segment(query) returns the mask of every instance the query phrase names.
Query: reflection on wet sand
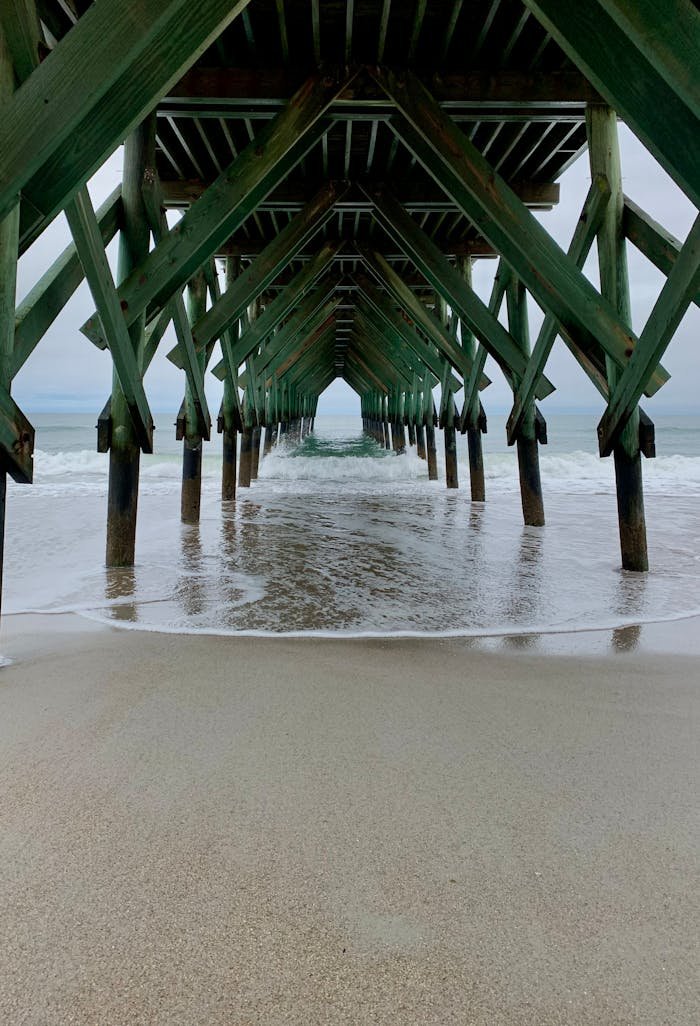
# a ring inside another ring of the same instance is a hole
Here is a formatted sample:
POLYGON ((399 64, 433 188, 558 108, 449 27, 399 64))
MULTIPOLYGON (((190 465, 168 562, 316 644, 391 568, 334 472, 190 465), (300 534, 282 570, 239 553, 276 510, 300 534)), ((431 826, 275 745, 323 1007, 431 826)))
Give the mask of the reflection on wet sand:
POLYGON ((136 591, 136 572, 134 567, 107 567, 105 571, 105 597, 111 605, 110 614, 112 619, 128 622, 137 622, 138 618, 136 603, 124 600, 135 595, 136 591))

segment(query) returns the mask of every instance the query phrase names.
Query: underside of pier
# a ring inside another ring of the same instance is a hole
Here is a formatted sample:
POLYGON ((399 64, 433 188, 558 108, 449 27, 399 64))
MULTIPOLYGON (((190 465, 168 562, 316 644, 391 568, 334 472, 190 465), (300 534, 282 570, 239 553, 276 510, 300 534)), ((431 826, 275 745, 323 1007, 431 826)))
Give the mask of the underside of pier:
POLYGON ((648 569, 641 458, 654 456, 654 426, 638 405, 669 379, 661 361, 689 304, 700 303, 700 221, 680 243, 623 192, 617 133, 617 119, 626 123, 696 207, 700 204, 700 10, 691 0, 466 0, 104 0, 3 0, 0 12, 0 487, 3 524, 7 473, 22 484, 32 481, 34 431, 10 395, 13 381, 74 292, 86 278, 96 311, 81 328, 86 344, 110 351, 114 371, 112 391, 98 420, 98 448, 110 454, 107 563, 133 564, 140 452, 153 452, 153 423, 142 379, 171 323, 178 343, 167 355, 183 372, 183 400, 176 429, 183 442, 182 519, 197 522, 203 448, 213 429, 204 383, 210 372, 224 383, 217 428, 223 433, 222 497, 228 501, 256 478, 258 461, 283 434, 299 437, 312 430, 319 397, 334 379, 343 378, 360 398, 364 430, 399 453, 414 444, 435 476, 436 427, 444 432, 448 487, 457 487, 456 435, 467 434, 472 502, 486 499, 480 436, 486 429, 487 355, 513 390, 507 442, 517 447, 524 520, 532 526, 545 524, 537 451, 548 435, 539 405, 556 387, 545 374, 553 343, 560 336, 602 398, 599 452, 614 459, 623 568, 648 569), (558 203, 562 171, 585 152, 590 163, 590 184, 567 253, 557 245, 534 214, 558 203), (15 301, 17 261, 63 210, 74 239, 20 303, 15 301), (631 242, 665 274, 664 286, 640 334, 633 333, 626 250, 631 242), (95 211, 86 187, 91 175, 124 143, 123 184, 95 211), (473 262, 497 260, 492 295, 480 298, 472 287, 473 262), (529 338, 528 299, 545 315, 536 338, 529 338), (581 271, 595 249, 599 268, 599 291, 581 271), (111 270, 104 247, 119 234, 119 266, 111 270))

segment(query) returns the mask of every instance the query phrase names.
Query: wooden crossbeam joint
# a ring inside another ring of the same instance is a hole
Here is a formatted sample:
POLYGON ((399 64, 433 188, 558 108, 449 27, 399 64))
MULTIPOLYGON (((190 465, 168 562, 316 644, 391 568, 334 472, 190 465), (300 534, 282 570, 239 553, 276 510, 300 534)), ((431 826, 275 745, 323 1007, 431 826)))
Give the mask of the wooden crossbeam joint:
POLYGON ((0 468, 10 474, 17 483, 31 484, 33 479, 33 460, 35 433, 33 426, 19 408, 6 389, 0 387, 0 468))

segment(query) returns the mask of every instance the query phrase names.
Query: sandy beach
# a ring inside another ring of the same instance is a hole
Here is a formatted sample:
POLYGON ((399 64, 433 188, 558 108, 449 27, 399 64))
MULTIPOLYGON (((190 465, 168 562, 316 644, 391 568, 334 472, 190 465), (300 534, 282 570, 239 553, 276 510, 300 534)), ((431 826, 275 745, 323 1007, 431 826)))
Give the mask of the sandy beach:
POLYGON ((14 661, 0 672, 0 1022, 11 1024, 365 1024, 695 1024, 700 1018, 698 979, 698 697, 700 632, 694 620, 609 632, 483 641, 301 641, 165 635, 107 628, 73 616, 4 618, 2 652, 14 661))

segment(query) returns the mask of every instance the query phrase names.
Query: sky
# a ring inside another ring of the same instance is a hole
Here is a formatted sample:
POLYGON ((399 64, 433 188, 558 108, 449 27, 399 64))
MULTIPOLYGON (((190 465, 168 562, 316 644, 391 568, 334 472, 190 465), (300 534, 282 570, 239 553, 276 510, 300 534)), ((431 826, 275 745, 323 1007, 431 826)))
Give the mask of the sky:
MULTIPOLYGON (((111 361, 108 353, 96 349, 78 330, 95 307, 84 282, 53 324, 13 383, 13 395, 24 412, 100 412, 111 390, 111 361)), ((623 182, 625 193, 681 241, 685 239, 696 214, 695 208, 625 126, 620 126, 623 182)), ((692 304, 662 361, 672 378, 655 396, 641 403, 648 414, 700 414, 700 310, 692 304)), ((559 338, 547 364, 547 375, 557 389, 541 406, 542 412, 603 412, 602 400, 559 338)), ((561 177, 561 203, 551 211, 536 214, 561 247, 567 249, 590 183, 588 163, 585 153, 561 177)), ((185 376, 164 357, 176 341, 171 328, 165 337, 144 381, 152 412, 174 412, 180 407, 185 376)), ((19 261, 17 298, 19 302, 71 239, 62 213, 19 261)), ((634 331, 639 334, 663 284, 664 277, 630 244, 628 248, 634 331)), ((499 369, 489 357, 485 369, 493 384, 480 395, 487 413, 508 413, 513 397, 499 369)), ((319 405, 319 414, 359 414, 359 399, 343 381, 336 381, 326 390, 319 405)), ((90 182, 90 191, 96 208, 120 181, 122 149, 112 156, 90 182)), ((497 260, 475 261, 474 287, 487 303, 497 260)), ((208 373, 206 387, 212 417, 218 411, 223 385, 208 373)), ((530 298, 530 330, 533 343, 542 320, 541 311, 530 298)), ((583 271, 598 287, 595 247, 583 271)), ((114 239, 107 252, 114 268, 117 244, 114 239)))

